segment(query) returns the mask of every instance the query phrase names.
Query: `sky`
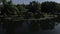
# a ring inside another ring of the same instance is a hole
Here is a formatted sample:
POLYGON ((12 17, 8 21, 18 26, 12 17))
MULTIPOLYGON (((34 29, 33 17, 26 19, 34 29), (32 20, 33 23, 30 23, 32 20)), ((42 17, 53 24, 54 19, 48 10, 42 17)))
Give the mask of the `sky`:
POLYGON ((41 2, 48 1, 54 1, 58 3, 60 3, 60 0, 12 0, 13 2, 13 4, 20 4, 24 3, 25 4, 29 4, 29 2, 33 1, 37 1, 41 3, 41 2))

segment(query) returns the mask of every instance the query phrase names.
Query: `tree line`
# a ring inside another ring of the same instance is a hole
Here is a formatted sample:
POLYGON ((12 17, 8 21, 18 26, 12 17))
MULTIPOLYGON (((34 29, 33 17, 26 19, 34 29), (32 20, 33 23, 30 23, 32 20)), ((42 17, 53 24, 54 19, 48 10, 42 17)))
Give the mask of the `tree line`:
POLYGON ((60 4, 55 2, 50 1, 52 2, 50 2, 46 1, 41 3, 34 1, 31 2, 27 5, 23 4, 19 4, 15 5, 11 2, 13 1, 7 1, 9 2, 5 1, 2 1, 2 5, 0 5, 0 14, 5 16, 8 17, 11 15, 17 15, 25 19, 26 17, 26 19, 33 18, 37 18, 44 17, 43 14, 44 13, 57 14, 60 12, 60 4))

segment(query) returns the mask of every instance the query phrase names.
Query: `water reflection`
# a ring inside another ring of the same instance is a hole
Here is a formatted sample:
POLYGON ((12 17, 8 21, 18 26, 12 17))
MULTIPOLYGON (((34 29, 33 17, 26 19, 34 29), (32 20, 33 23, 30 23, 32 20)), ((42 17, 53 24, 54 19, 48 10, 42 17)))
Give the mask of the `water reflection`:
MULTIPOLYGON (((13 22, 12 23, 10 22, 7 27, 6 23, 4 27, 6 28, 6 32, 9 32, 9 33, 10 34, 18 33, 22 32, 26 32, 33 33, 31 32, 38 34, 36 33, 40 34, 38 33, 42 34, 46 34, 44 33, 49 34, 57 34, 58 29, 59 27, 56 26, 55 28, 56 23, 57 22, 55 22, 51 20, 45 19, 47 20, 43 20, 39 21, 40 20, 34 21, 36 20, 29 21, 25 21, 13 22), (57 27, 57 28, 56 29, 56 27, 57 27)), ((59 29, 59 30, 60 30, 60 29, 59 29)), ((8 34, 8 33, 7 33, 7 34, 8 34)))

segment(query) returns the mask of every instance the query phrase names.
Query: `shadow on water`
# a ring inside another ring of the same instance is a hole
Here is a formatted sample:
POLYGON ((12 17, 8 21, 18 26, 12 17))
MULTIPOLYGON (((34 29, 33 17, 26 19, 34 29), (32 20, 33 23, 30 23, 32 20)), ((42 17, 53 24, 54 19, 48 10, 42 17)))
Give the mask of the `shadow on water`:
MULTIPOLYGON (((5 33, 8 34, 16 34, 24 32, 30 33, 33 34, 31 33, 40 34, 46 34, 44 33, 49 34, 57 34, 57 31, 55 31, 59 29, 58 28, 56 30, 55 25, 57 27, 56 24, 57 23, 52 20, 45 19, 47 20, 43 20, 39 21, 39 20, 34 21, 36 20, 28 21, 22 21, 24 20, 17 22, 18 21, 14 22, 10 21, 12 22, 9 21, 5 23, 5 21, 3 25, 3 30, 6 30, 5 31, 5 33), (6 23, 7 23, 7 24, 6 25, 6 23)), ((3 31, 3 32, 4 32, 4 31, 3 31)))

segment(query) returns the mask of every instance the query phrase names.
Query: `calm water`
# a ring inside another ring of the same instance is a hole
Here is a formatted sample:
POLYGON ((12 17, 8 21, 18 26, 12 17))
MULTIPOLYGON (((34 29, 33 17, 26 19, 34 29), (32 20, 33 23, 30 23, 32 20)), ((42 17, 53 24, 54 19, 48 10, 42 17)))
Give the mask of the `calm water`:
MULTIPOLYGON (((56 25, 55 28, 56 29, 50 30, 43 31, 42 29, 42 31, 34 32, 29 32, 28 26, 29 24, 24 23, 23 22, 22 27, 17 27, 15 30, 16 33, 23 32, 27 32, 29 34, 60 34, 60 24, 56 25)), ((4 34, 6 31, 6 29, 3 30, 0 25, 0 34, 4 34)))

